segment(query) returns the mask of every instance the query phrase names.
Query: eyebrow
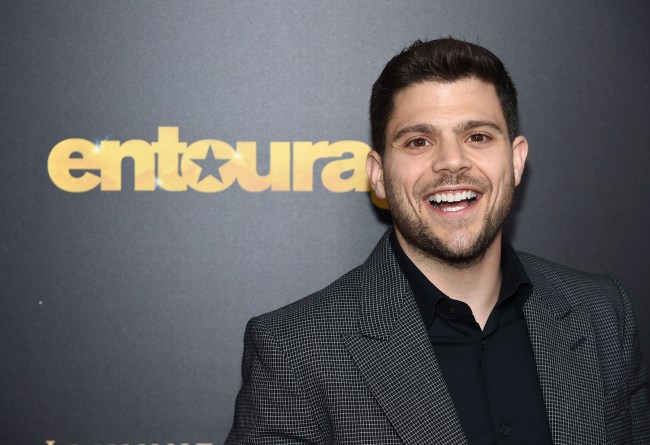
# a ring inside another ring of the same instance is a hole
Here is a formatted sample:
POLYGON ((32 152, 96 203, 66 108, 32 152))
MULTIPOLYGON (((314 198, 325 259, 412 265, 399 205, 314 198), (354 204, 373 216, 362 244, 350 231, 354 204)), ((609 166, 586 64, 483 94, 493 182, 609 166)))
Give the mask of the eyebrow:
POLYGON ((472 120, 463 122, 458 125, 454 131, 457 134, 465 132, 476 128, 483 127, 487 127, 492 129, 502 134, 504 133, 503 129, 497 124, 491 121, 487 120, 472 120))
POLYGON ((437 126, 430 124, 424 123, 420 123, 405 127, 399 130, 393 137, 393 141, 396 141, 408 134, 415 133, 421 133, 433 135, 438 135, 442 132, 440 130, 437 126))
MULTIPOLYGON (((412 125, 403 128, 398 131, 393 138, 393 141, 398 140, 408 134, 415 133, 421 133, 431 135, 439 135, 441 132, 440 128, 434 125, 426 123, 420 123, 412 125)), ((454 130, 454 133, 458 134, 477 128, 484 127, 488 127, 496 131, 501 134, 505 134, 503 130, 498 124, 488 120, 470 120, 458 124, 454 130)))

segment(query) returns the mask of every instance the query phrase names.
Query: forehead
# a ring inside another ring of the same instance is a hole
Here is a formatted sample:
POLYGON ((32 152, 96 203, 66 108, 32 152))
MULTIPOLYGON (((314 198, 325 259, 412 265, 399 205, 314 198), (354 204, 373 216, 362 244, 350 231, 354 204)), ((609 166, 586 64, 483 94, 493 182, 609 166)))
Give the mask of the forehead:
POLYGON ((395 95, 393 111, 387 126, 387 134, 389 138, 393 132, 404 126, 425 122, 443 127, 447 125, 455 125, 462 121, 473 120, 489 120, 506 130, 505 118, 494 86, 475 78, 465 78, 452 83, 430 81, 414 84, 400 91, 395 95))

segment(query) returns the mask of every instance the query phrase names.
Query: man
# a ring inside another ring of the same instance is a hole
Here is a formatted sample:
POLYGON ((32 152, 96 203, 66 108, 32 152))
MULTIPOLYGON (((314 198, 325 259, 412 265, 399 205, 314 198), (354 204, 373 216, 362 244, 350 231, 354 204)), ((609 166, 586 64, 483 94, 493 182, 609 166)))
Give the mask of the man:
POLYGON ((234 424, 227 443, 474 444, 519 443, 561 444, 650 443, 650 413, 646 372, 640 358, 633 313, 626 292, 611 278, 581 273, 514 250, 502 237, 502 226, 522 176, 528 148, 527 140, 518 134, 517 97, 513 83, 500 60, 480 46, 449 38, 414 44, 391 59, 373 86, 370 109, 373 146, 366 165, 374 193, 389 202, 394 226, 378 243, 367 261, 321 291, 284 308, 251 320, 246 328, 242 388, 238 396, 234 424))

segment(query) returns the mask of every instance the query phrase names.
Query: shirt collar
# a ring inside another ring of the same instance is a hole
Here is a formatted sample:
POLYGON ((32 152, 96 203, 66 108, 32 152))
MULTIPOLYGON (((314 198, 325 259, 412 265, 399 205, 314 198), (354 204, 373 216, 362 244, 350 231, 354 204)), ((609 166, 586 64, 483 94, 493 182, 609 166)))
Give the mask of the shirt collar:
POLYGON ((502 245, 501 261, 502 279, 499 301, 500 302, 516 294, 520 308, 524 303, 532 291, 532 283, 528 277, 518 255, 512 246, 508 241, 503 240, 502 245))
MULTIPOLYGON (((435 313, 435 307, 440 300, 449 297, 430 282, 405 253, 399 243, 393 229, 389 237, 391 245, 400 268, 406 277, 413 292, 421 314, 427 328, 432 321, 435 313)), ((502 282, 497 306, 516 295, 520 309, 532 291, 532 285, 516 252, 509 242, 503 240, 502 245, 501 260, 502 282)))

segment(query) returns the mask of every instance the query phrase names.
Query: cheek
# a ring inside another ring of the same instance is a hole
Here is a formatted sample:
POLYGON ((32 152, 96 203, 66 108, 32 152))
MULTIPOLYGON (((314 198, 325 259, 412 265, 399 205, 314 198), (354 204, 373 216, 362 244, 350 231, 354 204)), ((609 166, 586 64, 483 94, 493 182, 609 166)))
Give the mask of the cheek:
POLYGON ((481 173, 479 175, 486 179, 491 190, 487 202, 490 205, 495 205, 511 192, 508 191, 514 186, 513 183, 514 178, 513 176, 514 172, 512 168, 504 168, 503 164, 484 164, 482 167, 478 166, 481 173))
POLYGON ((511 194, 514 190, 515 184, 514 170, 510 169, 503 172, 499 178, 499 183, 493 183, 493 189, 497 192, 495 198, 496 200, 501 201, 511 194))
POLYGON ((384 181, 390 183, 392 189, 411 189, 413 185, 416 181, 420 174, 416 166, 405 163, 398 160, 394 160, 391 164, 387 165, 388 168, 384 171, 384 181))
POLYGON ((399 176, 399 181, 404 184, 411 185, 411 186, 426 179, 427 175, 426 161, 422 160, 421 161, 409 159, 408 162, 404 161, 395 166, 394 170, 396 179, 399 176))

